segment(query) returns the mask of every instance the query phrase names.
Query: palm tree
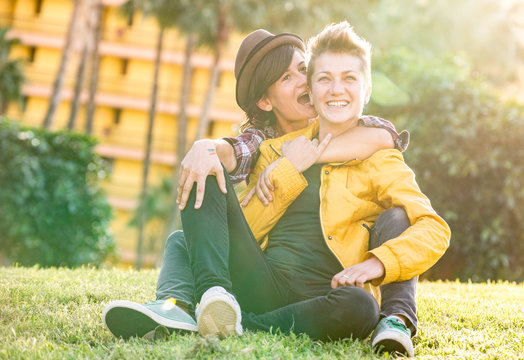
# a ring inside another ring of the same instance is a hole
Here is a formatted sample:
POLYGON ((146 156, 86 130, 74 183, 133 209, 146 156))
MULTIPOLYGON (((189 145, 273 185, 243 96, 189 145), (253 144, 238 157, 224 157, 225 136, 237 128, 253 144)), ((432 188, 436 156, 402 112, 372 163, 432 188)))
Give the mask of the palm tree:
POLYGON ((220 72, 219 65, 222 55, 223 49, 227 42, 229 31, 229 17, 231 1, 227 0, 218 0, 211 3, 214 8, 216 26, 210 30, 215 32, 211 37, 210 42, 214 48, 214 54, 212 68, 211 66, 207 91, 194 140, 197 140, 205 136, 209 123, 209 115, 212 105, 219 75, 220 72))
POLYGON ((176 203, 178 183, 178 177, 182 159, 185 155, 187 147, 187 127, 188 121, 187 110, 187 106, 191 89, 192 75, 192 70, 190 60, 195 44, 195 34, 191 33, 186 35, 186 41, 184 57, 183 75, 181 85, 179 104, 179 111, 177 119, 176 152, 175 156, 176 160, 172 173, 172 199, 171 208, 164 232, 164 239, 167 239, 168 235, 176 228, 179 223, 179 216, 178 208, 176 203))
POLYGON ((154 73, 151 97, 151 103, 149 111, 149 118, 144 160, 143 164, 142 185, 138 210, 140 212, 138 224, 137 255, 136 266, 139 270, 142 265, 142 260, 143 256, 142 251, 145 227, 146 225, 146 207, 148 183, 148 176, 150 165, 150 159, 154 122, 156 111, 159 72, 161 64, 162 45, 165 29, 174 26, 176 19, 175 14, 179 14, 179 3, 171 0, 130 0, 123 5, 122 9, 128 16, 134 13, 135 10, 141 10, 145 16, 154 16, 158 23, 160 30, 158 36, 155 57, 154 73))
POLYGON ((80 98, 83 86, 85 72, 89 51, 87 42, 84 42, 81 54, 80 61, 78 65, 73 95, 71 102, 71 106, 69 118, 67 128, 72 131, 74 130, 79 106, 80 106, 80 98))
POLYGON ((22 101, 22 86, 25 79, 20 60, 10 60, 9 55, 11 47, 19 42, 17 39, 8 38, 7 34, 9 30, 8 28, 0 28, 0 116, 6 113, 8 105, 12 101, 22 101))
POLYGON ((62 50, 62 54, 59 67, 55 78, 47 112, 44 118, 43 125, 44 129, 51 129, 54 114, 61 98, 61 94, 65 78, 67 66, 72 48, 73 37, 75 33, 75 27, 78 22, 80 13, 79 9, 80 9, 82 0, 73 0, 73 8, 66 34, 65 42, 62 50))
POLYGON ((156 114, 156 110, 158 87, 158 80, 161 63, 162 47, 165 28, 161 26, 157 38, 157 43, 155 55, 155 60, 153 82, 151 94, 151 106, 149 112, 149 117, 146 141, 146 149, 143 164, 142 183, 140 199, 140 203, 142 206, 142 210, 139 218, 138 227, 137 256, 136 269, 140 270, 142 263, 142 252, 144 233, 146 222, 146 210, 145 212, 147 197, 148 180, 153 134, 154 122, 156 114))
POLYGON ((93 47, 91 59, 91 64, 92 64, 89 88, 88 99, 86 111, 85 134, 91 135, 93 126, 93 121, 95 109, 95 96, 97 91, 99 72, 100 62, 99 45, 101 40, 103 21, 102 23, 103 9, 103 4, 101 0, 96 0, 92 10, 93 12, 93 47))

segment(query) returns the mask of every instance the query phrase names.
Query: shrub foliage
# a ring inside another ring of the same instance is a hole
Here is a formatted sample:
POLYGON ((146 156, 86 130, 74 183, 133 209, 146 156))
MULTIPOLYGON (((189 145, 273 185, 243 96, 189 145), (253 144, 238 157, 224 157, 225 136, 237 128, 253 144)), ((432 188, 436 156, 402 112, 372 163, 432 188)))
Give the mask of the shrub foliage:
POLYGON ((5 252, 10 260, 25 265, 39 264, 43 266, 75 266, 87 263, 97 265, 113 250, 113 242, 109 227, 111 209, 98 183, 99 178, 104 175, 103 165, 100 158, 92 151, 96 140, 83 135, 66 132, 49 132, 41 129, 23 128, 17 124, 0 118, 0 251, 5 252))
POLYGON ((407 163, 415 170, 420 187, 430 198, 435 209, 447 220, 452 230, 451 248, 431 272, 433 278, 456 278, 477 280, 501 278, 512 280, 524 280, 524 171, 524 111, 522 106, 501 101, 480 78, 470 71, 466 64, 456 57, 443 60, 425 59, 402 50, 398 50, 375 60, 374 68, 389 76, 398 87, 409 96, 409 101, 403 105, 386 107, 371 103, 367 111, 389 119, 399 128, 407 128, 411 133, 411 144, 404 155, 407 163))

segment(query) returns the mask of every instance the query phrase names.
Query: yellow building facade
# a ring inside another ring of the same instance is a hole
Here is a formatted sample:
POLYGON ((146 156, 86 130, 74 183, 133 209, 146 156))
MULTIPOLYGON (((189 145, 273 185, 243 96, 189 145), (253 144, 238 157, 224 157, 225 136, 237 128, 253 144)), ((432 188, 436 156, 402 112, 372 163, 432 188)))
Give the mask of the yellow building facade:
MULTIPOLYGON (((140 190, 154 67, 155 46, 159 29, 154 19, 145 19, 139 12, 128 18, 119 10, 122 0, 103 0, 102 33, 99 51, 101 55, 93 130, 93 134, 99 141, 96 151, 110 163, 111 173, 104 185, 115 216, 112 225, 117 247, 117 258, 120 263, 133 264, 135 260, 137 229, 128 225, 137 204, 140 190)), ((11 50, 11 57, 23 59, 27 80, 23 88, 25 100, 23 109, 12 103, 7 116, 29 126, 42 126, 60 60, 73 5, 73 0, 2 0, 0 4, 0 25, 12 28, 8 36, 20 39, 20 45, 11 50)), ((172 29, 165 32, 159 80, 157 111, 154 128, 149 181, 151 185, 159 184, 163 178, 171 176, 175 162, 175 148, 179 100, 184 58, 185 38, 172 29)), ((241 38, 238 34, 230 39, 220 65, 220 77, 210 116, 211 120, 206 137, 233 136, 244 115, 235 102, 234 56, 241 38)), ((193 74, 188 107, 188 140, 192 143, 207 89, 212 59, 211 49, 198 49, 190 60, 193 74)), ((58 130, 67 127, 77 68, 80 57, 81 27, 75 35, 60 104, 55 114, 52 129, 58 130)), ((75 131, 83 132, 86 115, 90 69, 86 73, 75 131)), ((144 250, 149 252, 145 264, 153 265, 158 262, 164 240, 160 238, 144 250)), ((164 237, 161 231, 153 232, 148 237, 164 237)))

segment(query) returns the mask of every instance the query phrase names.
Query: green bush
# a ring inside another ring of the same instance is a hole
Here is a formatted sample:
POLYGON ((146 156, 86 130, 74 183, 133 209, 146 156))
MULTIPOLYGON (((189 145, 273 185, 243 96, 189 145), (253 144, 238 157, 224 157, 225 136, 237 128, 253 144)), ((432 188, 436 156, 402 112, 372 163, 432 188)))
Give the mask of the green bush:
POLYGON ((109 227, 111 209, 98 183, 99 178, 105 175, 101 160, 93 151, 95 139, 82 135, 66 132, 50 132, 40 129, 22 128, 16 123, 0 118, 0 251, 4 252, 10 260, 25 265, 38 264, 42 266, 77 266, 81 264, 100 264, 113 248, 113 242, 109 227))
POLYGON ((375 60, 374 68, 390 77, 397 86, 409 95, 409 101, 403 105, 384 107, 372 102, 366 111, 391 120, 399 129, 406 128, 411 132, 411 141, 408 151, 404 154, 406 161, 416 172, 419 185, 430 198, 435 209, 447 220, 452 230, 452 240, 448 252, 434 268, 430 275, 435 278, 456 278, 477 280, 501 278, 512 280, 524 280, 524 162, 524 108, 515 104, 502 102, 487 85, 458 57, 449 58, 444 60, 424 59, 402 50, 398 50, 375 60))

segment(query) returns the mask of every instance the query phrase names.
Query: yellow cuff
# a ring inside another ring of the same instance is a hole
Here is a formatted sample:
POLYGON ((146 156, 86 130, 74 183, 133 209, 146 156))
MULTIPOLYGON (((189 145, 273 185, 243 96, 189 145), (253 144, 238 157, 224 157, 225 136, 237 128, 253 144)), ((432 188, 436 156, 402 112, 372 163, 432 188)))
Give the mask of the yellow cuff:
POLYGON ((396 257, 392 251, 391 251, 387 246, 383 245, 370 251, 366 254, 368 259, 371 253, 380 260, 384 266, 385 270, 385 275, 381 278, 376 279, 372 281, 372 286, 378 286, 397 281, 400 276, 400 265, 396 257))

